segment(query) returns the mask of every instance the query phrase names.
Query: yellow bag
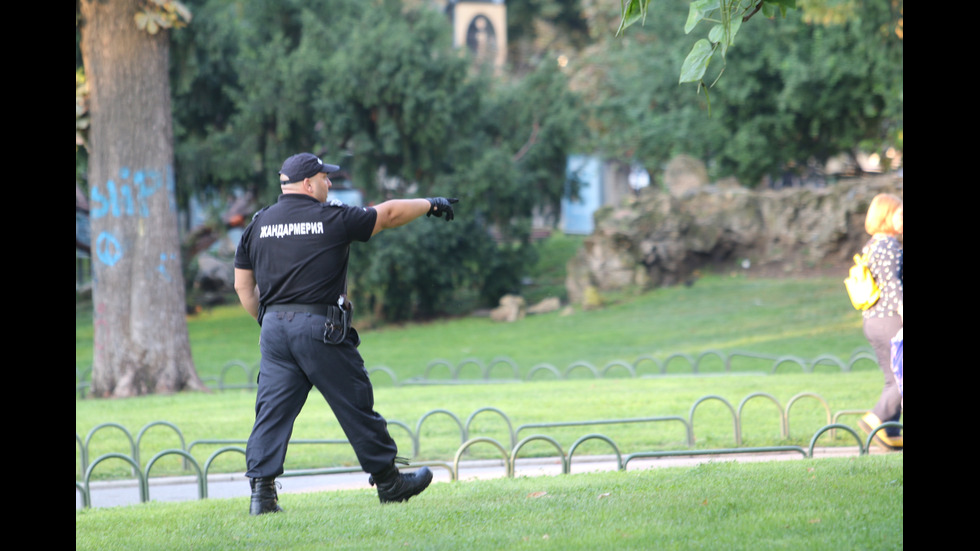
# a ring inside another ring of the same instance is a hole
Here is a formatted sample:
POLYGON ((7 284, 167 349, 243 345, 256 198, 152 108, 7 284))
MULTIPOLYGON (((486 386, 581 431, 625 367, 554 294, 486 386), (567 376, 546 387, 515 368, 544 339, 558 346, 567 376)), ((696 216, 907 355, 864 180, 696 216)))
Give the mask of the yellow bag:
POLYGON ((844 281, 847 292, 854 308, 858 310, 866 310, 873 306, 881 296, 881 292, 870 270, 867 265, 867 255, 855 254, 854 259, 855 265, 850 268, 849 276, 844 281))

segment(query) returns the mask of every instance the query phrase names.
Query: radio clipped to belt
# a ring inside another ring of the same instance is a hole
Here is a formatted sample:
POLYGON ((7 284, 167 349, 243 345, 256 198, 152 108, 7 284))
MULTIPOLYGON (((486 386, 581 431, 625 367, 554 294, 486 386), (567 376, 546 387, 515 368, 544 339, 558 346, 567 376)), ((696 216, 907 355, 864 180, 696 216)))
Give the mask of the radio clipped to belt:
POLYGON ((332 306, 328 307, 326 317, 323 336, 323 342, 327 344, 339 344, 345 341, 348 333, 351 327, 352 312, 353 308, 351 303, 347 299, 345 295, 341 295, 338 299, 336 307, 332 306))

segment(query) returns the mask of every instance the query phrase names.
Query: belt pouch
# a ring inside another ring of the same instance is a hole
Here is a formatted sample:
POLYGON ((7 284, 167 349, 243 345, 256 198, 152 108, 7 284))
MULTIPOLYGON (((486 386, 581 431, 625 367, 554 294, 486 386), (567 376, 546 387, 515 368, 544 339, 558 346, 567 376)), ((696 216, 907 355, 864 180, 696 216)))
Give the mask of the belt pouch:
POLYGON ((349 318, 347 312, 338 307, 331 306, 327 308, 326 321, 324 325, 323 342, 327 344, 340 344, 346 339, 349 327, 349 318))

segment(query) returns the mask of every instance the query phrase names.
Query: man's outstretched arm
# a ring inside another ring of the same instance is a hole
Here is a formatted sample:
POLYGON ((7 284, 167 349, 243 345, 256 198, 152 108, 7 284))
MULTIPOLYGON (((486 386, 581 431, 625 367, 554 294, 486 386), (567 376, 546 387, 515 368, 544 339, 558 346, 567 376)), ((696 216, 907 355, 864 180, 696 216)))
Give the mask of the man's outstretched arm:
POLYGON ((449 199, 441 197, 435 197, 426 199, 397 199, 384 202, 374 207, 377 213, 377 220, 372 235, 386 229, 396 228, 424 215, 442 217, 449 221, 454 218, 454 210, 452 205, 458 202, 456 198, 449 199))

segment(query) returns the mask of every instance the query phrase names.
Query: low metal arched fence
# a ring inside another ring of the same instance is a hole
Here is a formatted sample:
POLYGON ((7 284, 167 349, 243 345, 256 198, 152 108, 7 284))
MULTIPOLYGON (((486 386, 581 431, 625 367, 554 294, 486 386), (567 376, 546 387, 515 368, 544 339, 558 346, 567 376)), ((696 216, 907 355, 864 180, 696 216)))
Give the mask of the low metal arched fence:
POLYGON ((468 438, 474 421, 477 415, 487 412, 495 413, 500 416, 507 426, 510 437, 510 446, 512 447, 516 446, 516 438, 517 432, 513 429, 513 424, 509 417, 500 409, 493 407, 483 407, 474 411, 466 420, 464 428, 464 438, 468 438))
MULTIPOLYGON (((464 422, 455 413, 441 409, 431 410, 420 418, 413 431, 408 424, 398 421, 389 421, 390 425, 400 427, 408 433, 413 443, 413 459, 419 458, 419 443, 425 421, 435 415, 447 415, 458 427, 461 441, 452 464, 438 461, 416 461, 413 465, 427 465, 447 469, 451 480, 458 480, 461 460, 466 452, 475 445, 487 444, 497 449, 506 468, 506 476, 514 477, 519 452, 532 442, 545 442, 554 447, 562 466, 562 473, 570 473, 574 455, 585 442, 599 440, 609 445, 615 456, 618 470, 626 470, 631 461, 646 458, 764 453, 799 453, 804 457, 813 457, 816 441, 828 431, 833 439, 837 430, 844 430, 854 437, 861 455, 867 454, 876 432, 891 427, 903 428, 901 423, 887 422, 874 429, 863 441, 855 429, 836 420, 841 416, 855 412, 849 409, 832 415, 824 399, 814 393, 801 393, 791 398, 785 410, 770 394, 753 393, 742 400, 737 410, 723 397, 712 395, 702 397, 691 407, 688 418, 673 416, 588 420, 521 424, 515 430, 513 421, 501 410, 491 407, 477 408, 464 422), (794 404, 805 398, 817 400, 824 408, 828 418, 834 421, 817 430, 811 439, 809 449, 798 446, 741 447, 742 410, 747 401, 764 397, 775 404, 781 425, 781 436, 789 437, 790 411, 794 404), (684 427, 688 449, 642 451, 625 455, 614 439, 605 434, 589 433, 576 439, 566 454, 556 438, 541 431, 574 427, 590 427, 664 422, 678 422, 684 427), (694 414, 700 405, 711 400, 722 401, 733 417, 736 444, 733 448, 694 449, 694 414), (487 412, 499 416, 505 423, 509 446, 491 437, 470 437, 471 428, 476 417, 487 412), (520 433, 533 430, 537 432, 518 440, 520 433)), ((137 479, 141 503, 150 500, 150 470, 162 457, 173 455, 182 457, 184 469, 197 473, 199 499, 207 498, 208 475, 218 457, 233 452, 244 456, 246 440, 213 439, 192 441, 188 445, 178 427, 166 421, 155 421, 143 427, 135 439, 125 427, 115 423, 103 423, 93 428, 83 440, 76 432, 76 438, 83 476, 81 481, 76 481, 76 490, 81 493, 83 507, 91 507, 90 483, 96 467, 111 459, 118 459, 128 464, 137 479), (174 430, 181 448, 169 448, 155 453, 144 468, 140 467, 140 443, 149 429, 160 426, 174 430), (89 461, 90 447, 96 434, 110 428, 120 430, 128 442, 128 453, 110 452, 89 461), (207 457, 203 468, 192 452, 197 446, 220 446, 207 457)), ((339 466, 324 468, 286 471, 284 477, 360 472, 360 467, 339 466)), ((289 445, 350 445, 346 439, 295 439, 289 445)))
POLYGON ((625 463, 623 463, 622 454, 617 444, 610 438, 602 434, 594 433, 583 435, 570 446, 567 458, 566 466, 567 466, 566 474, 571 471, 571 466, 574 455, 579 446, 590 440, 600 440, 609 444, 616 456, 616 460, 617 470, 624 470, 625 463))
MULTIPOLYGON (((518 455, 522 448, 531 442, 542 441, 549 443, 557 450, 562 475, 571 473, 575 449, 586 440, 598 439, 606 442, 614 449, 616 460, 616 471, 627 471, 631 461, 643 459, 682 458, 714 456, 785 453, 798 454, 805 459, 814 457, 817 441, 822 434, 831 430, 842 429, 852 434, 859 448, 859 455, 866 455, 872 442, 873 434, 889 427, 903 428, 902 423, 888 422, 874 429, 863 444, 856 431, 847 425, 837 424, 822 427, 813 435, 808 449, 800 446, 774 446, 688 450, 647 451, 633 453, 623 456, 617 444, 610 438, 601 434, 588 434, 578 439, 566 455, 557 440, 547 435, 531 435, 521 440, 510 451, 494 438, 480 437, 468 440, 459 446, 452 464, 436 461, 413 462, 412 467, 430 466, 445 469, 449 474, 451 481, 459 480, 462 456, 471 447, 478 444, 490 444, 500 452, 500 459, 505 469, 505 477, 516 478, 518 455)), ((119 453, 111 453, 103 455, 94 460, 82 481, 76 481, 76 490, 82 494, 82 507, 91 507, 91 475, 96 466, 109 459, 119 459, 130 463, 137 472, 140 501, 144 503, 150 500, 149 472, 157 460, 168 455, 181 455, 197 470, 198 499, 208 498, 207 483, 208 467, 217 455, 230 451, 244 453, 244 449, 236 447, 225 447, 211 455, 203 470, 198 464, 195 458, 183 450, 163 450, 154 456, 143 471, 139 471, 137 463, 129 456, 119 453)), ((362 472, 361 467, 329 467, 325 468, 285 471, 280 478, 352 473, 362 472)))
POLYGON ((532 442, 541 441, 549 443, 556 448, 561 461, 563 475, 569 472, 568 458, 565 455, 558 441, 550 436, 544 435, 532 435, 521 440, 517 445, 513 447, 509 455, 508 466, 511 478, 516 476, 516 462, 518 452, 526 445, 532 442))
POLYGON ((224 365, 220 373, 217 386, 217 390, 223 390, 249 388, 255 388, 259 370, 259 365, 249 366, 243 362, 238 360, 232 360, 224 365), (234 372, 241 372, 244 376, 244 380, 238 383, 228 382, 229 375, 234 372))
MULTIPOLYGON (((496 357, 486 363, 477 358, 466 358, 456 363, 441 358, 428 362, 421 376, 400 379, 394 369, 386 366, 368 368, 369 375, 375 383, 395 386, 455 384, 494 384, 548 380, 567 380, 573 378, 642 378, 681 374, 700 375, 714 373, 732 373, 773 374, 790 371, 812 373, 819 366, 829 366, 844 372, 851 372, 859 362, 869 362, 877 366, 876 357, 868 347, 862 347, 853 352, 847 360, 825 354, 810 360, 791 355, 779 356, 739 351, 728 352, 708 350, 696 355, 681 353, 670 354, 662 360, 651 355, 641 355, 631 362, 626 360, 611 360, 600 367, 586 360, 579 360, 571 363, 563 369, 549 363, 539 363, 524 371, 513 359, 503 356, 496 357), (768 369, 752 371, 738 371, 733 368, 733 362, 743 360, 767 363, 768 369), (705 370, 706 362, 721 363, 721 371, 705 370), (474 376, 466 377, 471 372, 474 376)), ((217 377, 206 378, 204 382, 214 390, 256 389, 259 364, 249 365, 239 360, 232 360, 223 365, 217 377)), ((85 398, 90 386, 91 368, 76 369, 76 391, 80 398, 85 398)))
POLYGON ((698 399, 691 408, 689 414, 689 422, 690 432, 689 441, 693 446, 694 438, 693 428, 694 420, 694 415, 697 408, 701 404, 710 400, 716 400, 721 402, 726 406, 733 416, 733 422, 734 438, 737 445, 741 445, 741 428, 739 420, 739 415, 736 414, 734 409, 728 401, 721 396, 713 395, 708 395, 698 399))

